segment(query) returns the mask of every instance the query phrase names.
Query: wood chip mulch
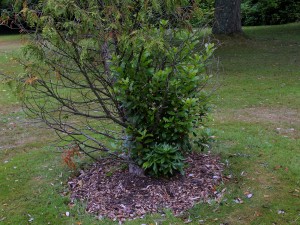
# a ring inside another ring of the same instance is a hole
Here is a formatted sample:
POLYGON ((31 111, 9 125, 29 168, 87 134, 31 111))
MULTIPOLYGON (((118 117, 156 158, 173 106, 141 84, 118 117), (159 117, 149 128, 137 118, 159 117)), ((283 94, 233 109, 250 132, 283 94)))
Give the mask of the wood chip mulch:
POLYGON ((114 220, 123 221, 127 219, 141 218, 147 213, 161 213, 163 209, 167 208, 172 210, 175 215, 179 215, 200 201, 207 201, 208 199, 217 198, 219 194, 215 189, 222 181, 222 173, 224 166, 219 160, 219 157, 210 154, 192 153, 186 160, 189 165, 185 170, 185 175, 177 175, 168 180, 166 179, 157 179, 145 176, 143 177, 131 174, 126 170, 122 170, 120 164, 110 160, 103 160, 102 162, 95 164, 87 171, 81 171, 79 176, 73 179, 68 182, 71 192, 71 201, 78 199, 87 201, 87 212, 95 214, 100 217, 107 217, 114 220))

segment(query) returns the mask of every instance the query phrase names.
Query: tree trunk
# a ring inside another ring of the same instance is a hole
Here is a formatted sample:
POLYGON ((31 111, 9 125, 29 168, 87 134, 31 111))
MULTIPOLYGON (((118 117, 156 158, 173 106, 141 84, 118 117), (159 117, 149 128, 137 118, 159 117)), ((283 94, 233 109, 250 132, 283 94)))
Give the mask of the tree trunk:
POLYGON ((242 33, 241 20, 241 0, 215 0, 215 22, 213 26, 212 32, 215 34, 227 34, 242 33))

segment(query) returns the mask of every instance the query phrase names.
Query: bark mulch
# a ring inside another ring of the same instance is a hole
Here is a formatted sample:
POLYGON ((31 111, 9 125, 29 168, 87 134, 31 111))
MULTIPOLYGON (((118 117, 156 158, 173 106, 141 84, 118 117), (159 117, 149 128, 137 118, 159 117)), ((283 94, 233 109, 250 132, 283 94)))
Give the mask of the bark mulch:
POLYGON ((88 171, 81 171, 79 176, 73 179, 68 182, 71 192, 71 200, 79 199, 87 201, 87 212, 95 214, 100 217, 107 217, 114 220, 123 221, 127 219, 131 219, 143 217, 147 213, 161 213, 166 208, 171 209, 175 215, 179 215, 200 201, 206 201, 209 199, 220 197, 220 193, 216 192, 216 188, 222 181, 222 173, 224 166, 219 160, 219 157, 208 154, 194 153, 186 159, 189 166, 185 170, 185 175, 177 175, 168 180, 166 179, 157 179, 145 176, 138 176, 131 174, 125 169, 121 169, 121 165, 111 160, 103 160, 102 162, 94 164, 88 171))

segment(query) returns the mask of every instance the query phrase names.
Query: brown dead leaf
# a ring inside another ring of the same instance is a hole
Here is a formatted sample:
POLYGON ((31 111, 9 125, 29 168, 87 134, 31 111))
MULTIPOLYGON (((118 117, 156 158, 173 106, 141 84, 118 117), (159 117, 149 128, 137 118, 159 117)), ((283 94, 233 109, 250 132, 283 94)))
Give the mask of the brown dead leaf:
POLYGON ((80 180, 79 179, 78 184, 81 188, 83 186, 83 182, 84 181, 80 180))
POLYGON ((276 165, 274 168, 274 170, 278 170, 279 169, 283 167, 280 165, 276 165))
POLYGON ((262 213, 258 211, 255 211, 254 216, 258 217, 262 216, 262 213))
POLYGON ((25 84, 32 85, 38 80, 38 77, 34 76, 32 77, 30 77, 26 79, 25 84))

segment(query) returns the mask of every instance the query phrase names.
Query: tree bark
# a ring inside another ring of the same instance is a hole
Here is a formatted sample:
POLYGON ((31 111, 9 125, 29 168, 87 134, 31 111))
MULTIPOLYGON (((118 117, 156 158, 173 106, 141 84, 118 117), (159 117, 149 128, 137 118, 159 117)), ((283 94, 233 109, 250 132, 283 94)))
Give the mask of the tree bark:
POLYGON ((242 33, 241 20, 241 0, 215 0, 215 21, 212 30, 213 34, 224 34, 228 35, 229 34, 242 33))

